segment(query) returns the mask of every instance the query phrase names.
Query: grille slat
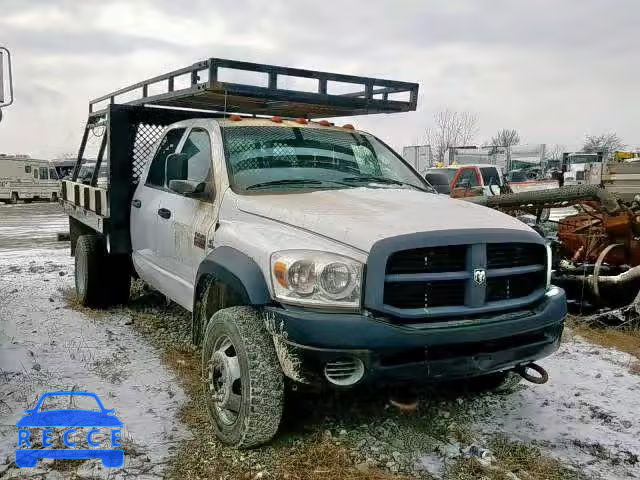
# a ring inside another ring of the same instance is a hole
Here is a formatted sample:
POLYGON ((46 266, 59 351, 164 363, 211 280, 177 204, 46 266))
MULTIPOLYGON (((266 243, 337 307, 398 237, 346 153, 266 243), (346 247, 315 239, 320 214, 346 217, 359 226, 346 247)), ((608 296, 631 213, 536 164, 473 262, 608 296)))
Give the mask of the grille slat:
POLYGON ((466 259, 467 245, 456 245, 454 246, 431 247, 399 251, 391 255, 388 259, 386 273, 391 274, 426 273, 437 273, 466 270, 466 259))
POLYGON ((487 269, 508 268, 532 265, 546 265, 546 250, 543 245, 522 243, 491 243, 487 245, 487 269))
POLYGON ((397 308, 427 308, 432 307, 455 306, 464 304, 465 288, 465 280, 456 280, 454 281, 432 282, 399 282, 387 283, 385 287, 384 298, 384 303, 397 308))

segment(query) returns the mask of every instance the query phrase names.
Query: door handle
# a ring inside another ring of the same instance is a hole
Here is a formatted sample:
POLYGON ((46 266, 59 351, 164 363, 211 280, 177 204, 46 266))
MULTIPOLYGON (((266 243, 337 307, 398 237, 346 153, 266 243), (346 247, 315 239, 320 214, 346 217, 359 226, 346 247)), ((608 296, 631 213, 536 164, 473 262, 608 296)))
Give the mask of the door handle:
POLYGON ((140 208, 141 206, 141 201, 138 199, 134 199, 132 202, 132 206, 136 208, 140 208))
POLYGON ((165 219, 169 219, 171 216, 171 211, 165 208, 160 208, 158 211, 158 215, 165 219))

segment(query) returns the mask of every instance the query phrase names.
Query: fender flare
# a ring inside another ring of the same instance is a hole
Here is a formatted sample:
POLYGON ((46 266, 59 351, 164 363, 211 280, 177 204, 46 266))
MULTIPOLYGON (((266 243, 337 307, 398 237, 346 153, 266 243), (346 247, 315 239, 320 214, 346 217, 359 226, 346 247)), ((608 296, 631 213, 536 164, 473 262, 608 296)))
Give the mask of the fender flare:
POLYGON ((218 281, 224 284, 235 292, 244 305, 260 306, 272 303, 270 292, 262 271, 255 261, 242 252, 232 247, 222 246, 212 251, 201 263, 198 269, 194 291, 194 306, 197 298, 200 282, 205 275, 211 275, 218 281))

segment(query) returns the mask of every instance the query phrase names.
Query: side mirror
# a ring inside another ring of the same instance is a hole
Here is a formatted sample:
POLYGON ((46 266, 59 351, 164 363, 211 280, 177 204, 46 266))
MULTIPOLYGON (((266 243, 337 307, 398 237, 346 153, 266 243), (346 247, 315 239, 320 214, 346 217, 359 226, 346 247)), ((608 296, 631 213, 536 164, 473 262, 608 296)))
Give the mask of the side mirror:
POLYGON ((188 158, 186 154, 173 153, 167 156, 165 168, 166 185, 170 188, 171 180, 187 180, 188 169, 187 160, 188 158))
POLYGON ((170 180, 168 186, 169 189, 177 193, 185 196, 194 197, 198 197, 204 194, 206 184, 203 182, 199 183, 187 180, 170 180))
MULTIPOLYGON (((13 103, 13 84, 12 79, 11 58, 10 53, 5 47, 0 47, 0 108, 8 106, 13 103)), ((2 112, 0 109, 0 122, 2 119, 2 112)))

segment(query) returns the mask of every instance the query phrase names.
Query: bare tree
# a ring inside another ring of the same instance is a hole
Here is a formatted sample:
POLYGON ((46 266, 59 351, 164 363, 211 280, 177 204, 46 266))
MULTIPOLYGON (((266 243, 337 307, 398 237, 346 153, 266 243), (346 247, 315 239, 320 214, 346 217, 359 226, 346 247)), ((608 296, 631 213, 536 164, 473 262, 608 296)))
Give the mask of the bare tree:
POLYGON ((599 135, 585 135, 585 138, 583 146, 583 151, 588 153, 603 152, 605 158, 607 157, 615 151, 621 149, 625 146, 620 137, 614 132, 610 132, 599 135))
POLYGON ((545 152, 545 158, 547 162, 558 162, 562 160, 562 154, 567 148, 563 145, 557 144, 547 145, 545 152))
POLYGON ((491 145, 495 146, 510 147, 514 145, 518 145, 520 142, 520 138, 518 132, 514 129, 500 129, 496 135, 491 138, 491 145))
POLYGON ((473 140, 477 133, 477 115, 469 112, 459 112, 447 109, 434 113, 434 127, 427 129, 426 135, 427 143, 430 145, 435 158, 438 162, 443 162, 445 153, 450 147, 460 146, 469 144, 473 140))

